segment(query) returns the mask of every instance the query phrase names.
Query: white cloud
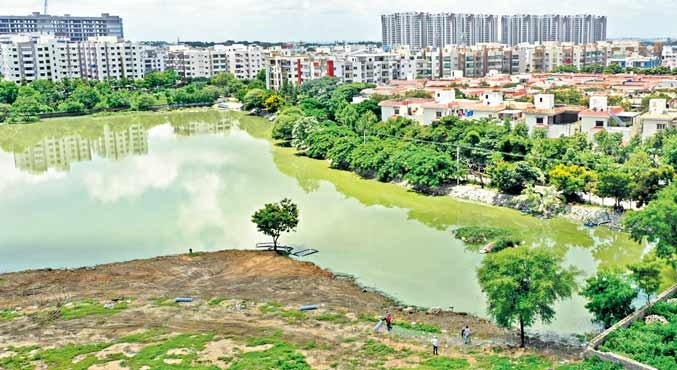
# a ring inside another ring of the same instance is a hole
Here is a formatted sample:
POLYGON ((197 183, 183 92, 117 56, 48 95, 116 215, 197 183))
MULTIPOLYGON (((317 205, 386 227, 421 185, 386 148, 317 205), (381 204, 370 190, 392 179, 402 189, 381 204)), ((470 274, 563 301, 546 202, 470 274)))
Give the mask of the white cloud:
MULTIPOLYGON (((555 2, 545 2, 538 0, 525 0, 518 2, 507 2, 503 0, 479 0, 454 4, 446 0, 222 0, 183 1, 179 0, 118 0, 114 2, 99 0, 53 0, 50 4, 50 13, 59 14, 67 13, 92 15, 107 12, 125 17, 125 32, 129 39, 155 39, 174 40, 178 37, 184 40, 262 40, 271 41, 294 40, 342 40, 369 39, 376 40, 380 38, 380 14, 385 12, 404 11, 434 11, 512 13, 588 13, 605 14, 609 16, 609 36, 677 36, 673 21, 677 15, 677 2, 670 0, 600 0, 592 2, 585 0, 566 0, 555 2)), ((42 0, 0 0, 0 7, 3 13, 25 14, 42 9, 42 0)))
POLYGON ((10 198, 21 192, 28 188, 27 185, 33 185, 66 178, 66 173, 57 171, 51 168, 47 171, 39 174, 32 174, 21 170, 17 168, 14 162, 14 158, 12 154, 0 151, 0 198, 10 198))
POLYGON ((132 157, 116 162, 111 162, 92 168, 83 175, 83 183, 91 197, 104 203, 109 203, 124 199, 133 199, 152 189, 163 189, 172 184, 178 175, 178 163, 158 156, 151 156, 147 157, 132 157))

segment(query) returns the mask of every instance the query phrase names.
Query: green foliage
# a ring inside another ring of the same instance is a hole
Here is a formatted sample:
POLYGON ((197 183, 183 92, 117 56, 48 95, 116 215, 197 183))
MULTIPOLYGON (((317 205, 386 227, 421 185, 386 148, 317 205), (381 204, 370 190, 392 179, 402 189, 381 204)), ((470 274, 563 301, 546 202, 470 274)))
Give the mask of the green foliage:
POLYGON ((627 280, 617 273, 606 271, 600 271, 594 276, 586 280, 586 284, 581 293, 588 301, 585 306, 588 311, 592 313, 594 320, 602 323, 606 329, 633 312, 632 303, 637 296, 637 292, 630 284, 627 280))
POLYGON ((105 343, 101 343, 99 344, 85 344, 87 345, 72 344, 59 348, 51 349, 40 352, 33 357, 33 360, 38 360, 42 361, 48 365, 49 369, 60 370, 86 370, 98 360, 91 354, 107 348, 111 344, 105 343), (82 360, 74 364, 73 360, 77 357, 82 355, 88 355, 82 360))
POLYGON ((273 238, 274 248, 277 251, 277 242, 281 233, 293 231, 297 227, 299 220, 299 213, 297 205, 293 203, 290 199, 286 198, 278 203, 271 203, 265 204, 263 208, 255 212, 252 217, 252 222, 257 225, 257 230, 273 238))
POLYGON ((313 131, 317 131, 320 127, 319 123, 315 117, 299 117, 294 123, 292 131, 292 136, 291 145, 301 151, 307 149, 307 145, 306 141, 308 137, 313 131))
POLYGON ((99 93, 93 88, 83 84, 83 85, 78 86, 68 99, 72 100, 74 102, 80 103, 86 110, 90 110, 94 108, 101 100, 99 93))
POLYGON ((628 198, 632 192, 632 179, 630 175, 624 172, 611 170, 612 171, 607 171, 599 175, 599 179, 596 185, 595 192, 599 197, 608 197, 615 198, 616 206, 620 206, 620 202, 628 198))
POLYGON ((554 318, 555 312, 553 306, 559 300, 570 297, 576 287, 575 278, 578 272, 571 268, 566 269, 561 266, 564 257, 556 255, 545 249, 537 248, 517 247, 490 254, 485 257, 478 271, 478 277, 480 285, 488 300, 488 311, 500 327, 511 328, 515 323, 519 324, 521 335, 521 345, 525 346, 524 328, 532 325, 539 319, 547 324, 554 318))
POLYGON ((668 324, 647 324, 640 320, 633 323, 630 327, 618 329, 610 334, 601 346, 601 350, 608 352, 618 353, 661 370, 672 370, 677 369, 677 363, 674 358, 677 350, 677 315, 677 303, 659 302, 648 313, 664 316, 669 322, 668 324))
POLYGON ((495 227, 477 226, 472 226, 468 227, 462 227, 454 230, 455 237, 460 239, 466 243, 473 245, 482 245, 498 239, 502 237, 506 237, 510 235, 511 231, 507 229, 495 227))
POLYGON ((202 365, 198 363, 198 352, 204 349, 205 344, 213 340, 214 335, 210 334, 179 334, 159 343, 149 345, 140 350, 136 355, 124 361, 131 370, 139 370, 144 367, 153 369, 182 370, 217 370, 219 367, 212 365, 202 365), (168 354, 173 349, 180 349, 187 349, 188 354, 168 354), (181 360, 178 364, 167 364, 164 359, 177 359, 181 360))
POLYGON ((677 185, 674 183, 660 192, 655 200, 651 201, 643 210, 637 211, 631 211, 623 218, 623 223, 635 240, 640 241, 645 239, 650 242, 656 243, 656 255, 669 261, 674 264, 675 259, 677 252, 677 185))
POLYGON ((14 83, 9 81, 0 81, 0 103, 7 104, 11 104, 15 101, 18 96, 19 90, 18 86, 14 83))
POLYGON ((252 89, 247 92, 242 101, 243 105, 243 109, 247 110, 260 109, 264 109, 264 104, 266 92, 262 89, 252 89))
POLYGON ((549 173, 550 182, 563 194, 567 201, 572 201, 578 199, 578 193, 588 190, 595 181, 595 173, 577 165, 567 165, 559 164, 552 169, 549 173))
POLYGON ((304 115, 300 108, 296 107, 290 107, 281 111, 277 116, 274 122, 274 126, 272 131, 272 135, 273 139, 289 142, 293 139, 293 129, 296 122, 304 116, 304 115))
POLYGON ((650 296, 656 294, 660 288, 661 280, 661 272, 663 265, 657 258, 655 254, 651 253, 643 257, 641 261, 630 265, 628 267, 632 274, 631 276, 633 280, 642 291, 647 295, 647 299, 650 300, 650 296))
POLYGON ((523 161, 514 163, 501 161, 488 168, 488 172, 492 179, 490 185, 503 192, 516 195, 521 193, 527 186, 532 185, 538 182, 543 182, 544 177, 541 171, 537 168, 523 161))
POLYGON ((582 362, 578 363, 570 364, 558 367, 557 370, 623 370, 622 366, 618 364, 603 361, 596 357, 595 358, 586 360, 582 362))
POLYGON ((547 187, 527 186, 518 197, 514 197, 514 204, 516 208, 526 213, 541 217, 550 218, 560 213, 563 209, 562 199, 553 187, 547 187))
POLYGON ((156 104, 156 100, 153 95, 145 93, 137 96, 135 98, 133 102, 133 107, 138 110, 145 111, 149 110, 156 104))

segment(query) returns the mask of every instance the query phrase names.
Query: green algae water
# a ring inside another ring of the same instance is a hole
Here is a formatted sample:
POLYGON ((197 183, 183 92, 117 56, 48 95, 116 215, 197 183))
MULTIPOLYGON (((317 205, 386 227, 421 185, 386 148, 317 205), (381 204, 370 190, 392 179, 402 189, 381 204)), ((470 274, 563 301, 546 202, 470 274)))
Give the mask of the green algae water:
MULTIPOLYGON (((540 220, 512 210, 441 197, 422 196, 396 185, 361 179, 352 173, 330 169, 327 163, 296 155, 293 149, 274 146, 270 140, 271 124, 264 119, 216 111, 134 114, 49 120, 35 124, 0 126, 0 272, 39 268, 74 267, 187 252, 252 247, 258 242, 268 241, 249 220, 253 212, 265 203, 289 197, 300 205, 301 221, 297 232, 282 237, 283 243, 321 250, 307 259, 334 271, 356 275, 361 283, 378 288, 410 304, 447 308, 486 316, 485 303, 476 278, 476 270, 483 256, 454 238, 451 230, 459 226, 486 225, 513 229, 529 243, 549 247, 565 257, 566 263, 578 267, 587 277, 601 267, 623 266, 640 258, 645 248, 624 235, 603 228, 589 229, 563 219, 540 220)), ((592 327, 582 299, 577 296, 559 304, 556 321, 538 329, 563 333, 584 332, 592 327)))

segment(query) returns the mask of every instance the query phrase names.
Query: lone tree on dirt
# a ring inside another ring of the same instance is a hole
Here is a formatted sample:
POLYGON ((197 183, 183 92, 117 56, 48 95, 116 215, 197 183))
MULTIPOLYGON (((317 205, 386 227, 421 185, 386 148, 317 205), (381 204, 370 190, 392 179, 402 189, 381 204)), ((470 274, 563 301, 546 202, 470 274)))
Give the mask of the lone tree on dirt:
POLYGON ((575 279, 577 272, 574 268, 565 269, 561 267, 562 257, 557 256, 542 248, 534 249, 524 247, 509 248, 485 257, 478 271, 478 277, 483 292, 488 296, 488 313, 494 317, 500 327, 511 328, 515 323, 519 324, 521 347, 525 347, 525 328, 534 324, 538 317, 545 323, 551 322, 555 315, 553 306, 556 301, 571 296, 576 286, 575 279))
POLYGON ((257 230, 273 238, 273 248, 277 253, 277 243, 281 233, 286 232, 294 231, 299 221, 298 217, 299 213, 297 205, 290 200, 286 198, 278 203, 273 203, 265 204, 263 208, 255 212, 252 217, 252 222, 257 225, 257 230))

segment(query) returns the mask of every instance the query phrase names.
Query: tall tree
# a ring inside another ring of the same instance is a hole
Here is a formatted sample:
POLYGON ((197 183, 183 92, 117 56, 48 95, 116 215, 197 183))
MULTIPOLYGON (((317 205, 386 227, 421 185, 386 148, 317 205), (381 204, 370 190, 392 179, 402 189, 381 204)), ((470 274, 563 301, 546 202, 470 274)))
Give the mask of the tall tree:
POLYGON ((289 232, 295 230, 299 222, 299 215, 298 206, 289 199, 287 197, 278 203, 271 203, 265 204, 263 208, 255 212, 252 217, 252 222, 256 224, 258 231, 272 237, 273 241, 273 249, 277 252, 277 245, 279 238, 283 232, 289 232))
POLYGON ((525 328, 534 324, 537 319, 547 323, 552 321, 555 315, 553 306, 557 301, 571 296, 576 287, 575 278, 578 273, 574 268, 562 268, 563 257, 558 256, 543 248, 529 248, 525 246, 505 249, 497 253, 486 255, 478 271, 478 277, 483 292, 488 296, 488 311, 495 319, 498 325, 509 329, 515 324, 519 324, 521 347, 525 347, 525 328))
POLYGON ((588 311, 593 315, 594 320, 602 323, 606 329, 628 315, 633 312, 632 303, 637 296, 637 292, 626 279, 622 277, 619 273, 608 271, 601 271, 594 276, 586 280, 586 284, 581 293, 588 301, 585 306, 588 311))
POLYGON ((663 265, 657 258, 655 254, 651 253, 643 257, 641 261, 630 265, 628 267, 632 272, 631 277, 647 296, 647 301, 650 302, 651 296, 657 293, 660 287, 661 281, 661 272, 663 265))
POLYGON ((675 259, 677 252, 677 184, 674 183, 659 192, 657 198, 649 203, 642 211, 630 211, 623 220, 623 222, 633 238, 638 241, 642 241, 645 239, 656 244, 656 255, 667 260, 676 268, 675 259))

